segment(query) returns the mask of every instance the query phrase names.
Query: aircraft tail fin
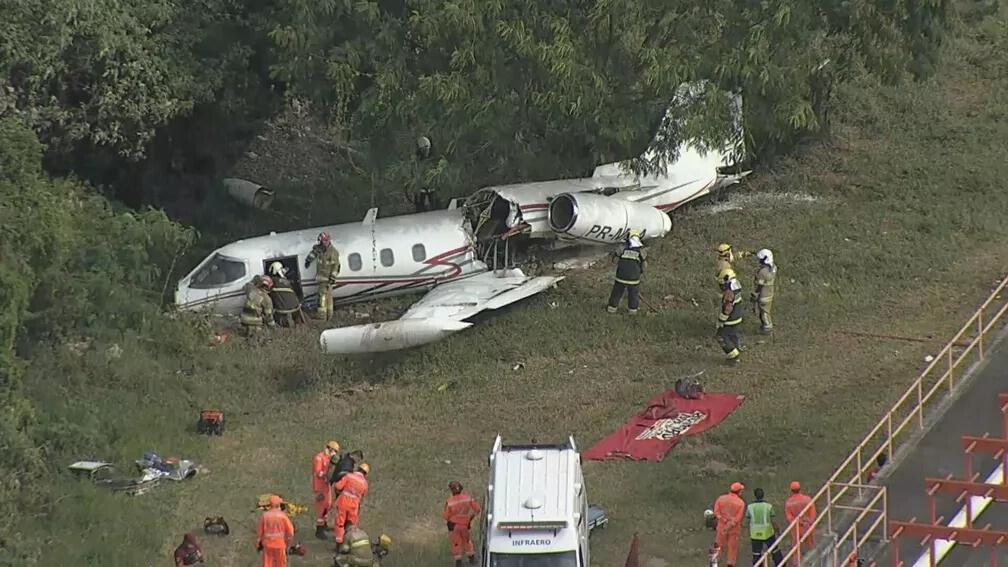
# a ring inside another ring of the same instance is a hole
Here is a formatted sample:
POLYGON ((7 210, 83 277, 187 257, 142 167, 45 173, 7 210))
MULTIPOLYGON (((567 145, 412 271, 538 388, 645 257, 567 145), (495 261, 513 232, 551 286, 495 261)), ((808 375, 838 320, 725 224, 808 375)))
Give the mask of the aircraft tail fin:
MULTIPOLYGON (((723 178, 725 182, 736 183, 750 172, 727 174, 721 170, 736 170, 745 157, 745 143, 741 95, 735 94, 730 97, 730 108, 733 132, 730 139, 720 148, 707 148, 706 151, 692 140, 683 141, 679 147, 678 158, 673 161, 667 161, 664 171, 643 177, 647 179, 680 179, 688 177, 694 177, 701 172, 714 168, 719 178, 723 178)), ((593 178, 627 176, 626 168, 627 161, 602 164, 594 169, 593 178)), ((674 111, 683 98, 695 95, 704 88, 704 83, 682 85, 674 103, 667 109, 664 120, 675 120, 674 111)), ((655 155, 654 148, 661 138, 661 127, 645 152, 639 157, 648 161, 653 160, 655 155)), ((648 183, 641 179, 642 184, 648 183)))

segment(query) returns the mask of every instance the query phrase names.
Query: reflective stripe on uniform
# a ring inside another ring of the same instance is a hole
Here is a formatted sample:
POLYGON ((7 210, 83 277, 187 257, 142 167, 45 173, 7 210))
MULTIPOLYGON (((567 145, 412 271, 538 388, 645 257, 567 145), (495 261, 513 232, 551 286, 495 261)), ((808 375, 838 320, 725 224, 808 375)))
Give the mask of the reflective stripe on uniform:
POLYGON ((350 548, 354 548, 366 545, 370 545, 370 543, 369 539, 365 538, 354 542, 350 544, 350 548))
POLYGON ((636 285, 640 283, 640 277, 643 271, 642 266, 645 256, 642 250, 627 248, 622 251, 619 257, 615 278, 616 282, 626 285, 636 285))
POLYGON ((723 301, 718 314, 718 320, 727 326, 732 326, 740 324, 742 321, 742 310, 741 306, 742 298, 741 293, 733 292, 731 304, 732 308, 730 313, 726 314, 724 312, 727 302, 723 301))

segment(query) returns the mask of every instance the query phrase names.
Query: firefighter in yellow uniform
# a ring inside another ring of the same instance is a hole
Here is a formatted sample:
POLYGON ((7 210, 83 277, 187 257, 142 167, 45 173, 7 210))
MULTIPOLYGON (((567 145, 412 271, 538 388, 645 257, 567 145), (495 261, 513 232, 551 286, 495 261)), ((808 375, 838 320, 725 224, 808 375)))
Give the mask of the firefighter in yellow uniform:
POLYGON ((388 553, 391 543, 389 536, 382 534, 375 544, 371 543, 368 534, 356 526, 351 526, 346 533, 344 542, 338 546, 334 564, 339 567, 381 567, 380 559, 388 553))
POLYGON ((275 327, 276 323, 274 319, 273 306, 268 292, 272 286, 272 279, 268 276, 263 276, 256 285, 252 287, 247 293, 244 306, 240 318, 242 328, 246 336, 253 336, 261 332, 264 326, 275 327))
POLYGON ((738 259, 744 258, 753 255, 747 251, 740 251, 738 256, 735 255, 732 246, 727 243, 721 243, 715 249, 716 253, 715 272, 715 276, 720 287, 723 282, 721 280, 721 273, 726 268, 733 269, 733 263, 738 259))
POLYGON ((331 319, 333 313, 332 298, 332 287, 340 270, 340 257, 338 252, 332 244, 328 233, 323 232, 318 235, 318 241, 306 258, 304 265, 306 269, 310 266, 312 262, 317 262, 316 275, 317 288, 319 301, 317 313, 318 317, 327 321, 331 319))
POLYGON ((732 362, 737 362, 740 353, 741 341, 742 305, 741 286, 736 278, 734 270, 730 268, 725 268, 720 272, 719 277, 722 287, 721 305, 718 316, 716 337, 728 360, 732 362))
POLYGON ((751 295, 751 300, 757 307, 761 325, 761 333, 766 334, 772 333, 773 327, 771 316, 771 310, 773 302, 775 282, 777 272, 772 252, 768 249, 761 249, 755 254, 760 264, 754 278, 754 290, 751 295))

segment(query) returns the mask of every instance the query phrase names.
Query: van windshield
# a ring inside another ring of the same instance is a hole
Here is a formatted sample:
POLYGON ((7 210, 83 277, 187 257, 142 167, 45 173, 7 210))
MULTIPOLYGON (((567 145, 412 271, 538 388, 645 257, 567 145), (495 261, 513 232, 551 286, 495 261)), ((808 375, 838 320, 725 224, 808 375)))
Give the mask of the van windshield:
POLYGON ((207 263, 194 274, 189 283, 189 287, 195 289, 206 289, 219 287, 243 278, 246 274, 245 263, 216 254, 207 263))
POLYGON ((555 553, 517 554, 506 554, 492 553, 490 560, 490 567, 577 567, 576 553, 572 551, 555 553))

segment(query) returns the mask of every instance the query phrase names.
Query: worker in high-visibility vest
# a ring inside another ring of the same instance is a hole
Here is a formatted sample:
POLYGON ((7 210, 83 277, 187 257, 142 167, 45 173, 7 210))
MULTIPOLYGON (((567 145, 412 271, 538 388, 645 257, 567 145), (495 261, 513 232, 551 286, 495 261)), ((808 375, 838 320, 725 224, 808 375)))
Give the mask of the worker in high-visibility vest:
MULTIPOLYGON (((785 517, 789 524, 793 523, 796 518, 801 518, 797 527, 797 534, 792 533, 792 547, 797 547, 800 540, 802 550, 814 548, 814 530, 812 526, 817 514, 814 502, 808 495, 801 493, 801 484, 797 481, 791 481, 790 486, 791 494, 785 502, 785 517), (803 515, 802 512, 808 504, 812 504, 803 515)), ((796 552, 794 556, 797 566, 798 556, 796 552)))
MULTIPOLYGON (((762 488, 755 488, 754 493, 755 500, 746 507, 745 517, 749 524, 752 550, 752 562, 755 566, 762 557, 764 553, 772 547, 776 541, 776 536, 779 532, 779 528, 774 518, 775 512, 772 505, 764 501, 764 492, 762 488)), ((779 549, 775 549, 771 555, 775 565, 781 565, 783 561, 783 555, 779 549)))

